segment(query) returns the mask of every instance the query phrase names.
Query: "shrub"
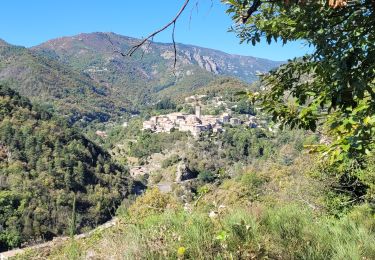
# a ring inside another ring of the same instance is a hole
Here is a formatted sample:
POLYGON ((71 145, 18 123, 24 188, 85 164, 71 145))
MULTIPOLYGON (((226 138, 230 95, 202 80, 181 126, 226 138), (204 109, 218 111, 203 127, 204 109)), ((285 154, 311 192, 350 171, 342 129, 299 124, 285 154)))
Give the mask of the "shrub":
POLYGON ((137 199, 134 204, 129 207, 128 212, 131 218, 141 219, 148 216, 155 214, 164 212, 167 208, 177 208, 177 202, 171 195, 162 193, 156 188, 149 190, 143 195, 138 198, 137 199))
POLYGON ((253 172, 247 172, 249 173, 244 173, 241 177, 241 183, 244 185, 249 187, 250 188, 257 188, 263 184, 266 181, 264 177, 259 174, 257 174, 253 172))
POLYGON ((161 165, 162 169, 163 167, 164 169, 177 163, 180 159, 178 155, 174 154, 175 155, 172 155, 168 158, 162 161, 161 165))
MULTIPOLYGON (((103 233, 99 240, 89 247, 90 254, 94 252, 95 258, 134 259, 323 259, 375 259, 375 235, 368 225, 360 223, 369 213, 368 208, 355 209, 352 213, 340 219, 315 215, 313 211, 297 205, 272 205, 258 214, 254 213, 249 209, 242 207, 217 208, 212 216, 206 211, 199 208, 195 208, 189 211, 177 206, 167 206, 175 205, 168 195, 162 194, 157 190, 152 190, 137 199, 135 204, 129 209, 129 213, 133 218, 122 218, 118 227, 114 227, 112 231, 103 233)), ((73 252, 83 257, 82 248, 79 244, 73 252)))
POLYGON ((162 180, 163 176, 160 172, 158 172, 156 173, 151 175, 152 182, 154 183, 158 183, 162 180))
POLYGON ((198 179, 206 183, 213 182, 215 180, 216 176, 215 174, 209 171, 205 170, 201 172, 198 175, 198 179))

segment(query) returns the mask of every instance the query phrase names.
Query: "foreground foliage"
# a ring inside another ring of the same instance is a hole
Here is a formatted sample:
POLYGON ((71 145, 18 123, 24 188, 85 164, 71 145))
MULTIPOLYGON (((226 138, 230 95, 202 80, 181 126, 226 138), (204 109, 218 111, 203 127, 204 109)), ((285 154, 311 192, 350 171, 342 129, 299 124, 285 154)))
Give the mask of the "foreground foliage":
MULTIPOLYGON (((323 167, 315 157, 301 152, 304 143, 314 142, 315 138, 297 130, 280 132, 276 137, 257 136, 257 131, 229 128, 220 138, 220 150, 215 142, 208 142, 204 137, 195 143, 190 151, 193 155, 187 157, 189 167, 199 172, 195 192, 190 200, 181 202, 181 197, 176 190, 166 194, 156 189, 149 190, 133 202, 126 201, 118 208, 118 224, 107 230, 100 230, 83 239, 76 239, 58 244, 50 248, 30 251, 19 257, 23 259, 37 259, 37 257, 85 259, 89 257, 123 259, 289 259, 373 259, 375 255, 375 223, 373 207, 362 200, 353 201, 349 192, 335 190, 340 181, 339 169, 323 167), (221 160, 220 153, 225 153, 227 160, 221 160), (264 147, 263 156, 259 154, 259 147, 264 147), (220 171, 223 167, 232 171, 220 171), (237 166, 231 164, 238 160, 237 166), (198 158, 191 157, 197 153, 198 158), (240 145, 248 143, 246 147, 240 145)), ((367 168, 360 170, 370 172, 374 169, 370 161, 367 168)), ((349 173, 353 173, 355 169, 346 168, 349 173)), ((366 191, 372 191, 374 186, 369 186, 366 191)), ((367 192, 365 196, 372 196, 373 192, 367 192)), ((151 134, 150 138, 159 138, 151 134)), ((371 176, 364 172, 364 176, 371 176)))
POLYGON ((256 0, 252 1, 233 0, 224 2, 228 3, 228 11, 234 20, 243 22, 234 28, 241 41, 256 44, 264 37, 268 43, 280 40, 284 43, 297 40, 304 40, 313 47, 312 54, 290 61, 276 70, 264 76, 262 80, 267 92, 259 98, 263 108, 271 114, 274 119, 288 125, 301 127, 313 130, 319 129, 332 137, 327 147, 323 146, 317 148, 328 154, 333 162, 342 162, 346 157, 355 158, 360 162, 364 161, 374 148, 375 124, 375 61, 375 33, 375 6, 373 0, 337 1, 266 1, 256 0), (340 2, 337 8, 331 8, 334 2, 340 2))
MULTIPOLYGON (((260 205, 249 208, 232 206, 228 207, 211 205, 211 213, 205 208, 210 205, 203 205, 193 208, 183 208, 169 195, 165 195, 153 190, 139 198, 129 210, 127 215, 121 215, 119 224, 115 228, 96 234, 84 240, 71 241, 55 248, 48 254, 50 258, 57 259, 70 256, 74 253, 76 259, 85 259, 89 254, 99 258, 132 259, 278 259, 373 259, 375 255, 375 223, 370 208, 366 205, 356 208, 343 218, 337 219, 327 216, 318 214, 312 210, 293 203, 289 205, 283 204, 267 206, 260 205), (139 215, 139 208, 143 209, 139 215)), ((21 257, 36 258, 44 253, 36 251, 21 257)))

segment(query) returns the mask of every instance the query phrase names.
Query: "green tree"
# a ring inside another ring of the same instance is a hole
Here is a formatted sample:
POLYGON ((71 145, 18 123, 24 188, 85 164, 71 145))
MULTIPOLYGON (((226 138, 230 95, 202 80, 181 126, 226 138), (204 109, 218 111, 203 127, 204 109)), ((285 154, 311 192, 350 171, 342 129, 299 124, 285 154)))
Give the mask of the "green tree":
POLYGON ((112 162, 109 154, 87 139, 75 127, 70 127, 60 119, 55 119, 56 115, 51 114, 40 107, 35 108, 32 104, 10 89, 0 85, 0 183, 0 250, 4 250, 14 247, 31 240, 50 239, 54 236, 63 234, 69 231, 67 219, 72 211, 73 194, 78 194, 76 200, 77 232, 81 232, 83 227, 91 227, 109 219, 129 189, 126 169, 112 162), (95 207, 99 200, 102 207, 95 207), (100 196, 95 195, 100 191, 100 196), (104 173, 102 170, 104 164, 104 173))
POLYGON ((224 1, 228 6, 227 11, 237 23, 233 30, 243 42, 251 43, 255 45, 265 38, 268 43, 281 40, 284 44, 290 41, 303 40, 313 47, 313 53, 289 61, 278 69, 271 72, 262 77, 262 83, 267 91, 263 94, 251 94, 251 99, 260 101, 264 109, 272 115, 274 120, 286 125, 314 130, 318 129, 333 138, 329 145, 317 147, 330 157, 332 163, 342 161, 347 158, 364 159, 374 149, 375 123, 375 4, 373 0, 334 1, 320 0, 289 1, 235 0, 224 1))
POLYGON ((172 109, 170 110, 176 109, 176 105, 170 98, 166 97, 162 99, 155 105, 155 108, 158 110, 165 110, 172 109))

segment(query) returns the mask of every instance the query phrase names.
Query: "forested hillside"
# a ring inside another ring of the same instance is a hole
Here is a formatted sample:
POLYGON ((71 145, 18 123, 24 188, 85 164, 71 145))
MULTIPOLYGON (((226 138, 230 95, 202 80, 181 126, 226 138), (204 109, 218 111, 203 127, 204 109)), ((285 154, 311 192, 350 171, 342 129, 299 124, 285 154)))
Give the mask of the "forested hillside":
POLYGON ((173 48, 171 44, 153 43, 146 49, 132 57, 123 57, 120 52, 125 53, 135 43, 137 39, 110 33, 92 33, 54 39, 30 49, 11 45, 2 40, 0 44, 0 81, 10 86, 33 101, 42 102, 50 104, 60 113, 68 117, 71 122, 81 121, 84 125, 94 120, 104 122, 126 113, 136 112, 144 106, 155 103, 162 95, 168 95, 172 98, 177 98, 203 87, 217 79, 226 76, 232 76, 248 82, 256 81, 258 72, 266 72, 282 63, 257 58, 227 54, 219 51, 181 44, 178 45, 178 62, 175 69, 173 65, 173 48))
POLYGON ((204 86, 218 77, 227 76, 235 77, 247 82, 254 82, 257 78, 257 72, 265 72, 280 65, 282 63, 258 58, 227 54, 219 51, 194 46, 177 44, 177 64, 174 68, 173 45, 154 42, 146 46, 132 56, 124 56, 119 53, 126 54, 128 50, 141 40, 112 33, 85 33, 74 36, 53 39, 31 49, 39 53, 51 57, 63 63, 88 76, 96 82, 111 89, 113 97, 120 97, 125 100, 130 100, 137 107, 155 101, 155 98, 166 93, 172 94, 172 97, 181 93, 187 93, 204 86))
MULTIPOLYGON (((64 65, 57 61, 37 54, 23 47, 10 45, 3 42, 0 46, 0 80, 18 91, 23 95, 34 101, 48 103, 54 106, 60 113, 69 117, 72 122, 82 118, 88 121, 95 119, 102 121, 108 120, 110 116, 119 112, 121 108, 116 101, 109 98, 109 89, 92 81, 90 78, 73 70, 68 66, 64 65)), ((123 100, 121 104, 126 107, 126 100, 123 100)))
MULTIPOLYGON (((142 47, 138 56, 133 59, 129 57, 122 57, 119 52, 126 54, 130 48, 142 40, 109 32, 96 32, 94 33, 83 33, 78 35, 53 39, 32 48, 32 49, 49 55, 71 65, 75 68, 84 71, 90 75, 99 79, 103 76, 107 76, 113 73, 113 83, 115 83, 130 72, 133 72, 133 80, 137 80, 136 77, 151 81, 160 80, 173 70, 174 56, 173 44, 153 42, 142 47), (144 54, 141 60, 140 57, 143 51, 144 54)), ((177 53, 178 57, 176 67, 176 74, 179 79, 193 75, 200 69, 217 75, 228 76, 234 76, 246 82, 252 82, 257 80, 257 72, 266 72, 282 64, 281 62, 264 59, 248 56, 229 54, 216 50, 195 46, 183 44, 177 44, 177 53)))
MULTIPOLYGON (((84 259, 91 257, 101 259, 111 258, 117 259, 268 259, 373 259, 375 255, 375 222, 371 205, 355 199, 355 191, 342 189, 343 181, 339 175, 343 169, 330 168, 320 162, 318 155, 304 153, 304 147, 318 143, 319 136, 306 131, 286 129, 275 133, 262 129, 247 129, 243 127, 227 127, 225 132, 217 136, 204 135, 196 140, 181 132, 161 133, 140 132, 140 121, 136 119, 126 127, 116 127, 105 140, 119 161, 131 163, 138 159, 136 164, 152 170, 147 174, 135 176, 148 185, 147 192, 130 203, 124 203, 118 208, 116 225, 106 230, 99 230, 83 239, 78 238, 56 244, 49 248, 31 250, 18 259, 38 259, 38 257, 84 259), (161 190, 170 181, 171 189, 168 193, 161 190)), ((374 172, 372 165, 360 173, 369 177, 374 172)), ((368 189, 366 196, 372 197, 372 189, 368 189)), ((360 172, 350 170, 353 175, 360 172)), ((363 184, 357 180, 358 187, 363 184)))
MULTIPOLYGON (((221 35, 215 30, 225 25, 228 14, 231 20, 229 31, 237 35, 236 41, 257 47, 248 50, 267 56, 288 57, 287 63, 231 54, 210 49, 176 43, 175 33, 190 10, 189 28, 193 13, 209 2, 213 13, 214 1, 184 0, 171 20, 142 40, 112 33, 86 33, 53 39, 30 48, 17 47, 0 40, 0 259, 14 256, 18 259, 262 259, 375 260, 375 0, 299 0, 293 1, 221 0, 227 15, 215 14, 198 21, 199 37, 191 31, 184 39, 241 51, 239 45, 229 42, 224 27, 221 35), (160 33, 171 33, 172 44, 153 42, 160 33), (294 43, 307 44, 298 58, 294 43)), ((124 1, 115 5, 103 3, 67 5, 70 14, 69 21, 44 15, 46 11, 65 14, 63 5, 39 3, 34 1, 26 13, 50 19, 52 26, 62 21, 65 27, 53 26, 53 36, 58 32, 94 31, 103 28, 131 29, 142 34, 164 19, 164 14, 173 9, 178 1, 124 1), (122 20, 113 19, 120 13, 122 20), (66 29, 73 24, 78 28, 66 29)), ((13 23, 6 37, 14 40, 16 33, 24 32, 24 23, 13 23)), ((14 13, 3 11, 5 25, 14 13)), ((43 21, 40 27, 47 32, 50 25, 43 21)), ((23 35, 23 43, 31 42, 23 35)))
POLYGON ((127 170, 111 161, 110 155, 95 144, 83 136, 77 129, 69 127, 67 121, 50 113, 40 106, 31 104, 29 100, 21 96, 13 90, 0 85, 0 235, 0 250, 21 245, 26 242, 50 239, 54 236, 79 231, 83 228, 93 227, 109 219, 117 206, 128 193, 131 187, 131 183, 128 178, 127 170))

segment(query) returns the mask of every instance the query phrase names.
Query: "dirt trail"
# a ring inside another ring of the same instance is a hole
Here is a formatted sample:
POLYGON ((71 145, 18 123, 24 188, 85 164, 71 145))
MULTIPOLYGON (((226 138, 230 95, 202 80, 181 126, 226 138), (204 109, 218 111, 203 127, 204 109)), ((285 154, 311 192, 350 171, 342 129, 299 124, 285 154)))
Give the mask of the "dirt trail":
MULTIPOLYGON (((26 250, 30 250, 41 249, 51 247, 61 243, 69 239, 69 237, 64 236, 66 237, 57 237, 50 241, 35 245, 27 247, 16 249, 11 250, 0 253, 0 260, 5 260, 13 257, 17 255, 17 254, 21 254, 25 252, 26 250)), ((79 234, 74 236, 74 239, 80 239, 88 237, 94 232, 104 230, 116 225, 117 221, 116 217, 109 221, 86 233, 79 234)))

